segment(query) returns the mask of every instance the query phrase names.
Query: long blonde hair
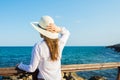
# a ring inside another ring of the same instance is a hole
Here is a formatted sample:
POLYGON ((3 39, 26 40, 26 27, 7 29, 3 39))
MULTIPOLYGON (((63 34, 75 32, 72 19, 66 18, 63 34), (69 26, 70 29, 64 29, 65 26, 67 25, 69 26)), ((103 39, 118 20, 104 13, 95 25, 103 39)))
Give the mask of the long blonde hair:
POLYGON ((52 61, 56 61, 58 58, 59 54, 59 50, 58 47, 59 49, 58 44, 58 39, 51 39, 41 34, 41 37, 44 38, 45 41, 49 49, 50 53, 50 57, 52 61))

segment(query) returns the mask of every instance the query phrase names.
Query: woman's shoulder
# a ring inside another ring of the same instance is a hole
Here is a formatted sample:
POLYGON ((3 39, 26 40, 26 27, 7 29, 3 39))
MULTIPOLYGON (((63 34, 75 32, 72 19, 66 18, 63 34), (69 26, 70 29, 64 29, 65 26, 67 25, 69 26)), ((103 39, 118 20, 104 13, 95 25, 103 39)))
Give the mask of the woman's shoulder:
POLYGON ((35 43, 35 45, 39 45, 44 41, 39 41, 35 43))
POLYGON ((35 43, 34 46, 39 47, 45 43, 44 41, 39 41, 35 43))

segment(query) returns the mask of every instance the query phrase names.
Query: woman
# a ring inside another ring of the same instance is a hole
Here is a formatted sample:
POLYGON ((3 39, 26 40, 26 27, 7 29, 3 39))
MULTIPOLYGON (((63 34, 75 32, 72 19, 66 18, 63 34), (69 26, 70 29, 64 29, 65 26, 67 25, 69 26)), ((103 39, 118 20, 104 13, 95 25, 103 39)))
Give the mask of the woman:
POLYGON ((41 38, 43 38, 43 41, 36 43, 34 47, 33 48, 30 64, 28 65, 24 65, 26 64, 20 63, 18 66, 18 68, 28 72, 33 72, 37 69, 39 70, 38 77, 37 75, 38 79, 39 80, 60 80, 62 79, 61 74, 61 57, 62 51, 68 39, 69 35, 69 31, 67 29, 63 28, 61 28, 57 26, 54 24, 54 20, 49 16, 42 16, 39 22, 35 22, 31 23, 34 28, 40 33, 41 38))

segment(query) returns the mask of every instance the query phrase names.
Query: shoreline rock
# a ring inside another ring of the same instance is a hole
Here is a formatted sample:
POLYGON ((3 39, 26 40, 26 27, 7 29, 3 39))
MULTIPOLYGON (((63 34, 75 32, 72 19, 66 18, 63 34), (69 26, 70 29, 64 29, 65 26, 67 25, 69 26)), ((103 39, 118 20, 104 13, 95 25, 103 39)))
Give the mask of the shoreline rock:
POLYGON ((93 76, 89 79, 87 80, 107 80, 107 78, 102 76, 93 76))

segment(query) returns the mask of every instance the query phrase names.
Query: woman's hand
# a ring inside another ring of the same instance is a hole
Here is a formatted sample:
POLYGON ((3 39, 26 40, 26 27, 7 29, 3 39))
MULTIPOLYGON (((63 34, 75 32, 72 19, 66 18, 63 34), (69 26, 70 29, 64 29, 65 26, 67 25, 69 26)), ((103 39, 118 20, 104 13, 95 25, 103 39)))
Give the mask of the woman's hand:
POLYGON ((53 33, 57 33, 61 32, 61 28, 56 26, 55 24, 49 24, 49 26, 47 26, 47 30, 53 33))

